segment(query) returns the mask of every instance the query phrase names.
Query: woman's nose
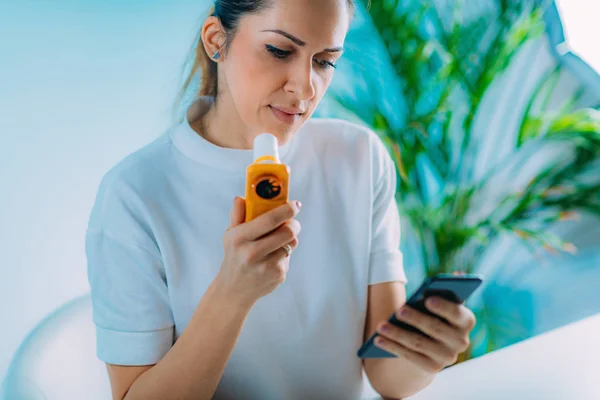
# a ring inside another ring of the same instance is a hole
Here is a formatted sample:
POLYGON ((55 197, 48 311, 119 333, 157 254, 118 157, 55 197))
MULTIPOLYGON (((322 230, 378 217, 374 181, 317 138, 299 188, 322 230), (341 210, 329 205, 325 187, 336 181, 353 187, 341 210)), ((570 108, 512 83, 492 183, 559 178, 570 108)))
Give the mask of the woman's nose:
POLYGON ((307 100, 312 99, 315 95, 315 90, 313 78, 313 73, 312 60, 311 63, 302 62, 295 63, 295 65, 290 68, 288 79, 284 88, 288 92, 296 94, 300 100, 307 100))

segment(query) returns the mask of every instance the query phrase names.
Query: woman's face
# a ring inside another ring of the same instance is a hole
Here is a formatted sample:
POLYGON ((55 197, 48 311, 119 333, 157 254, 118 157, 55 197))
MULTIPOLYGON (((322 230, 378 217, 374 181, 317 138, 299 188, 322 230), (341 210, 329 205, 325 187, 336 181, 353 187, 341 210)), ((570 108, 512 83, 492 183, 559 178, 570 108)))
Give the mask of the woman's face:
POLYGON ((257 14, 245 16, 240 21, 239 29, 231 43, 220 69, 225 79, 224 83, 242 121, 254 135, 266 132, 276 135, 284 143, 311 116, 332 80, 335 65, 341 54, 352 11, 345 0, 274 0, 271 7, 257 14))

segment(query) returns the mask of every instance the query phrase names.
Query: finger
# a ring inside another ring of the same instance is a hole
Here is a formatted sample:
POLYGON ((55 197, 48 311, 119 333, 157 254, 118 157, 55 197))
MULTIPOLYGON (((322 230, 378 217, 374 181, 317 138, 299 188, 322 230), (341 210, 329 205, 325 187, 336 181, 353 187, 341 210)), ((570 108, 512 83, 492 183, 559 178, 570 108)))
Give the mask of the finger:
POLYGON ((378 334, 407 348, 420 354, 422 354, 435 361, 440 365, 446 366, 456 363, 456 357, 452 350, 447 347, 441 342, 436 341, 421 334, 409 331, 392 325, 388 323, 382 323, 378 329, 378 334))
MULTIPOLYGON (((286 252, 283 248, 283 246, 266 256, 264 260, 267 264, 272 263, 276 263, 283 259, 288 257, 286 252)), ((288 243, 292 249, 292 252, 297 248, 298 244, 298 240, 294 239, 292 242, 288 243)))
POLYGON ((415 364, 425 371, 436 372, 440 371, 443 367, 433 360, 423 355, 409 349, 398 343, 392 341, 379 335, 375 340, 375 345, 380 348, 398 357, 401 357, 415 364))
POLYGON ((252 241, 260 238, 276 229, 285 222, 294 218, 298 214, 299 210, 298 202, 295 201, 291 201, 263 214, 241 226, 240 234, 245 240, 252 241))
POLYGON ((454 303, 439 297, 431 297, 426 300, 425 306, 432 312, 444 318, 451 324, 459 328, 465 332, 469 332, 474 328, 476 321, 475 315, 470 309, 463 305, 454 303))
POLYGON ((282 225, 273 232, 260 239, 252 244, 256 246, 258 254, 269 254, 277 250, 296 239, 301 230, 301 224, 296 220, 292 220, 283 223, 282 225))
POLYGON ((443 343, 448 347, 452 349, 460 349, 464 344, 464 340, 461 332, 458 332, 456 328, 445 323, 435 317, 424 314, 408 306, 404 306, 396 315, 399 320, 408 324, 418 329, 433 339, 443 343))
POLYGON ((234 199, 233 207, 230 213, 230 223, 229 228, 235 227, 241 224, 245 221, 245 199, 238 196, 237 195, 234 199))

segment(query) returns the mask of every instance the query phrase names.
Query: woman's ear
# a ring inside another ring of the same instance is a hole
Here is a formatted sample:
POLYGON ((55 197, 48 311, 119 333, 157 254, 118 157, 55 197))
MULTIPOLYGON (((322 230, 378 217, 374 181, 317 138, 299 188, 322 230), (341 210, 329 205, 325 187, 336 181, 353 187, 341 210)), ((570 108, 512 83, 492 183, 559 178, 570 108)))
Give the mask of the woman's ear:
POLYGON ((213 59, 216 62, 221 61, 224 55, 223 50, 226 38, 226 35, 219 19, 214 16, 209 16, 205 21, 202 28, 201 37, 204 48, 209 58, 213 59), (218 51, 218 60, 213 57, 218 51))

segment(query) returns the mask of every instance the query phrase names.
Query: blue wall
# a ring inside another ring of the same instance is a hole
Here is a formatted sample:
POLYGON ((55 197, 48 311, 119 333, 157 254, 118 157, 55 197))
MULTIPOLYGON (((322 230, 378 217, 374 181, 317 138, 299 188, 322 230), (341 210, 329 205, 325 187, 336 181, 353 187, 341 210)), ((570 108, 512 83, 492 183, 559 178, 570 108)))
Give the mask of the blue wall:
POLYGON ((207 1, 120 1, 114 0, 0 1, 0 181, 3 185, 0 200, 0 252, 3 256, 0 284, 0 319, 2 326, 0 345, 0 382, 4 376, 10 360, 22 339, 36 323, 58 306, 77 296, 88 292, 84 248, 84 238, 87 220, 101 178, 117 161, 162 133, 170 122, 170 110, 180 78, 179 70, 207 7, 207 1))

